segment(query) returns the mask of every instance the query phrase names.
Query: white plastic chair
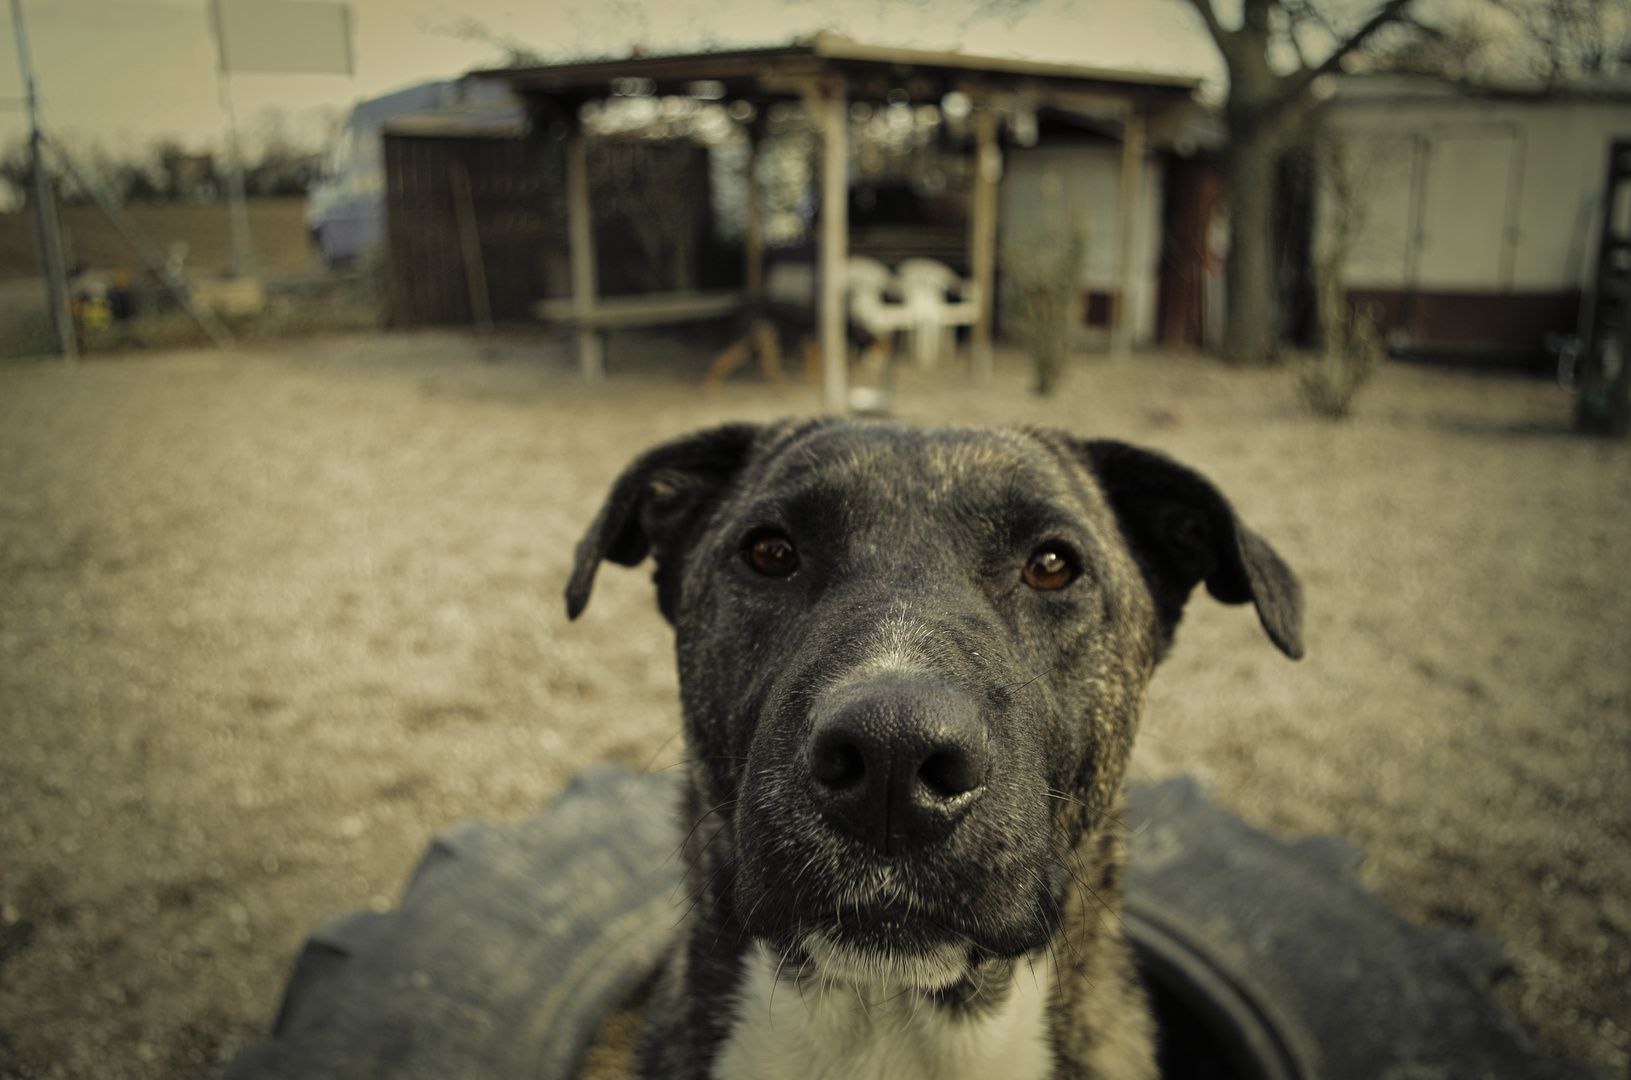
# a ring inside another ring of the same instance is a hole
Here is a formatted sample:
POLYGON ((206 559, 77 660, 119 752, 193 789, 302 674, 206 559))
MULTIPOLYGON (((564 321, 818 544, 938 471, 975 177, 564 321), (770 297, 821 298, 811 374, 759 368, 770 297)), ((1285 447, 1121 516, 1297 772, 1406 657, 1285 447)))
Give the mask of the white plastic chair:
POLYGON ((944 340, 952 334, 957 326, 972 325, 977 321, 980 308, 979 290, 974 279, 964 279, 944 263, 929 258, 908 258, 900 264, 897 273, 910 315, 914 357, 920 367, 931 368, 938 362, 944 340), (947 298, 954 293, 960 298, 955 300, 947 298))
POLYGON ((891 342, 896 331, 910 331, 914 325, 914 316, 908 304, 893 301, 889 297, 900 292, 895 276, 882 262, 863 256, 852 256, 848 259, 846 283, 851 317, 881 342, 891 342))

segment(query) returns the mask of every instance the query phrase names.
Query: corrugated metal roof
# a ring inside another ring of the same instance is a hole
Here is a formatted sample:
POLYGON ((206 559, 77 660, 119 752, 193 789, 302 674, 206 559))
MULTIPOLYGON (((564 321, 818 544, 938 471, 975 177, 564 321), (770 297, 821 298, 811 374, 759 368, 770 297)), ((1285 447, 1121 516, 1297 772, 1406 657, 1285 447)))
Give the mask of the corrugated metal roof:
POLYGON ((981 75, 993 80, 1038 81, 1072 89, 1186 96, 1200 84, 1199 78, 1162 73, 1112 69, 942 51, 932 51, 863 44, 829 31, 783 46, 662 56, 636 56, 524 68, 488 70, 474 74, 507 80, 518 92, 605 94, 613 79, 650 79, 662 89, 686 82, 721 81, 739 94, 747 84, 766 79, 821 75, 857 67, 884 66, 981 75))

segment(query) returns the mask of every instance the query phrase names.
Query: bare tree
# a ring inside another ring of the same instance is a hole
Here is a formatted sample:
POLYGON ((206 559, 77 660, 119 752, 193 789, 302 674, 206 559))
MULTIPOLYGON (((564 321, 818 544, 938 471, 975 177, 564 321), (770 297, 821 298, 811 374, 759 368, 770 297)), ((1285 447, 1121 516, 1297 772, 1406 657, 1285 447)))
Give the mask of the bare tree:
POLYGON ((1387 143, 1380 140, 1353 141, 1329 131, 1313 141, 1312 156, 1322 220, 1313 266, 1323 343, 1319 356, 1300 371, 1298 380, 1305 402, 1316 412, 1335 419, 1349 415, 1355 395, 1379 365, 1383 351, 1371 313, 1348 302, 1345 284, 1347 264, 1364 237, 1380 172, 1393 164, 1387 143))
POLYGON ((13 202, 20 207, 31 206, 34 198, 33 177, 33 154, 29 142, 25 138, 17 140, 0 153, 0 182, 10 188, 13 202))
POLYGON ((1440 11, 1443 21, 1434 27, 1412 22, 1416 35, 1384 51, 1371 51, 1365 59, 1368 70, 1428 73, 1471 82, 1507 82, 1515 77, 1536 79, 1550 89, 1572 78, 1631 73, 1631 0, 1487 0, 1483 3, 1440 11))
POLYGON ((1322 6, 1314 0, 1244 0, 1240 26, 1229 29, 1222 24, 1212 0, 1188 0, 1200 14, 1225 63, 1230 79, 1225 111, 1229 132, 1226 195, 1231 230, 1227 277, 1227 314, 1224 346, 1225 358, 1232 363, 1262 363, 1276 356, 1279 333, 1272 234, 1277 164, 1315 100, 1314 86, 1321 75, 1338 71, 1343 59, 1366 44, 1383 28, 1401 23, 1414 0, 1391 0, 1368 8, 1368 17, 1349 29, 1338 24, 1334 2, 1322 6), (1307 50, 1318 42, 1323 56, 1311 59, 1307 50))
POLYGON ((1437 75, 1454 80, 1481 81, 1493 63, 1489 28, 1468 11, 1435 26, 1411 22, 1415 32, 1410 39, 1396 43, 1387 50, 1368 50, 1363 59, 1363 70, 1370 72, 1388 72, 1437 75))
POLYGON ((480 19, 472 16, 463 16, 443 25, 422 20, 419 27, 422 32, 449 37, 456 40, 488 45, 501 51, 502 57, 497 66, 512 68, 534 67, 544 63, 541 52, 509 33, 495 31, 480 19))
POLYGON ((1534 48, 1533 65, 1538 76, 1551 86, 1569 77, 1603 75, 1631 69, 1631 0, 1490 0, 1517 22, 1534 48))

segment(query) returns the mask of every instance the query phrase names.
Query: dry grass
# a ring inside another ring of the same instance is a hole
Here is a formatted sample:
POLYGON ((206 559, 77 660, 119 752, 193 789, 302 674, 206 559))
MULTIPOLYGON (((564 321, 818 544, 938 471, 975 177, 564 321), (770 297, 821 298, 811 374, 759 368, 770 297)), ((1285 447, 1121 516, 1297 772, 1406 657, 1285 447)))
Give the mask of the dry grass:
POLYGON ((1315 414, 1332 419, 1344 419, 1352 413, 1359 391, 1375 375, 1385 356, 1385 348, 1369 318, 1360 316, 1351 330, 1343 332, 1341 340, 1330 345, 1320 355, 1304 358, 1294 364, 1298 388, 1304 402, 1315 414))
MULTIPOLYGON (((339 910, 391 904, 430 836, 465 817, 515 822, 543 809, 575 770, 597 759, 661 766, 677 757, 672 636, 654 610, 646 571, 605 570, 586 616, 569 625, 560 598, 572 547, 620 465, 649 442, 707 423, 814 411, 813 390, 769 391, 745 375, 710 399, 696 391, 710 351, 617 338, 604 387, 581 386, 565 342, 422 335, 320 339, 224 352, 156 354, 0 371, 0 845, 0 1075, 201 1078, 232 1048, 265 1035, 292 957, 311 928, 339 910)), ((1341 834, 1368 852, 1362 879, 1414 920, 1479 927, 1501 940, 1518 966, 1501 995, 1548 1049, 1624 1074, 1631 1044, 1631 571, 1631 446, 1570 436, 1568 398, 1547 384, 1383 365, 1348 422, 1333 426, 1305 413, 1285 375, 1164 357, 1074 367, 1055 398, 1035 399, 1023 357, 1004 353, 993 386, 972 390, 953 372, 903 374, 896 403, 908 421, 1028 421, 1153 444, 1208 472, 1305 578, 1309 659, 1293 665, 1268 646, 1250 613, 1197 597, 1152 692, 1134 769, 1140 778, 1197 774, 1223 807, 1281 835, 1341 834)))

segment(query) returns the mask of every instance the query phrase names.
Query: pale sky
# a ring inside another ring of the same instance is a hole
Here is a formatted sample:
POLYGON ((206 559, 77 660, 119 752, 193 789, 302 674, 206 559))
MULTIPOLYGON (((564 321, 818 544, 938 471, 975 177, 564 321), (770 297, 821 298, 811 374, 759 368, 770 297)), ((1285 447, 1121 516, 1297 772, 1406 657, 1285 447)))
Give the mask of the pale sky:
MULTIPOLYGON (((498 45, 460 38, 460 24, 479 23, 493 36, 528 47, 550 58, 626 55, 635 44, 654 52, 779 43, 826 27, 865 42, 1197 75, 1221 84, 1222 68, 1198 18, 1185 0, 886 0, 534 0, 463 0, 457 4, 410 0, 352 0, 355 76, 244 74, 231 75, 230 93, 242 128, 251 131, 269 106, 284 110, 292 126, 313 129, 323 107, 341 114, 356 102, 384 92, 494 64, 502 54, 498 45)), ((93 139, 111 151, 141 147, 162 136, 176 136, 192 148, 218 141, 226 126, 204 0, 22 0, 45 125, 72 145, 93 139)), ((7 8, 0 34, 0 149, 27 135, 14 36, 7 8)))

